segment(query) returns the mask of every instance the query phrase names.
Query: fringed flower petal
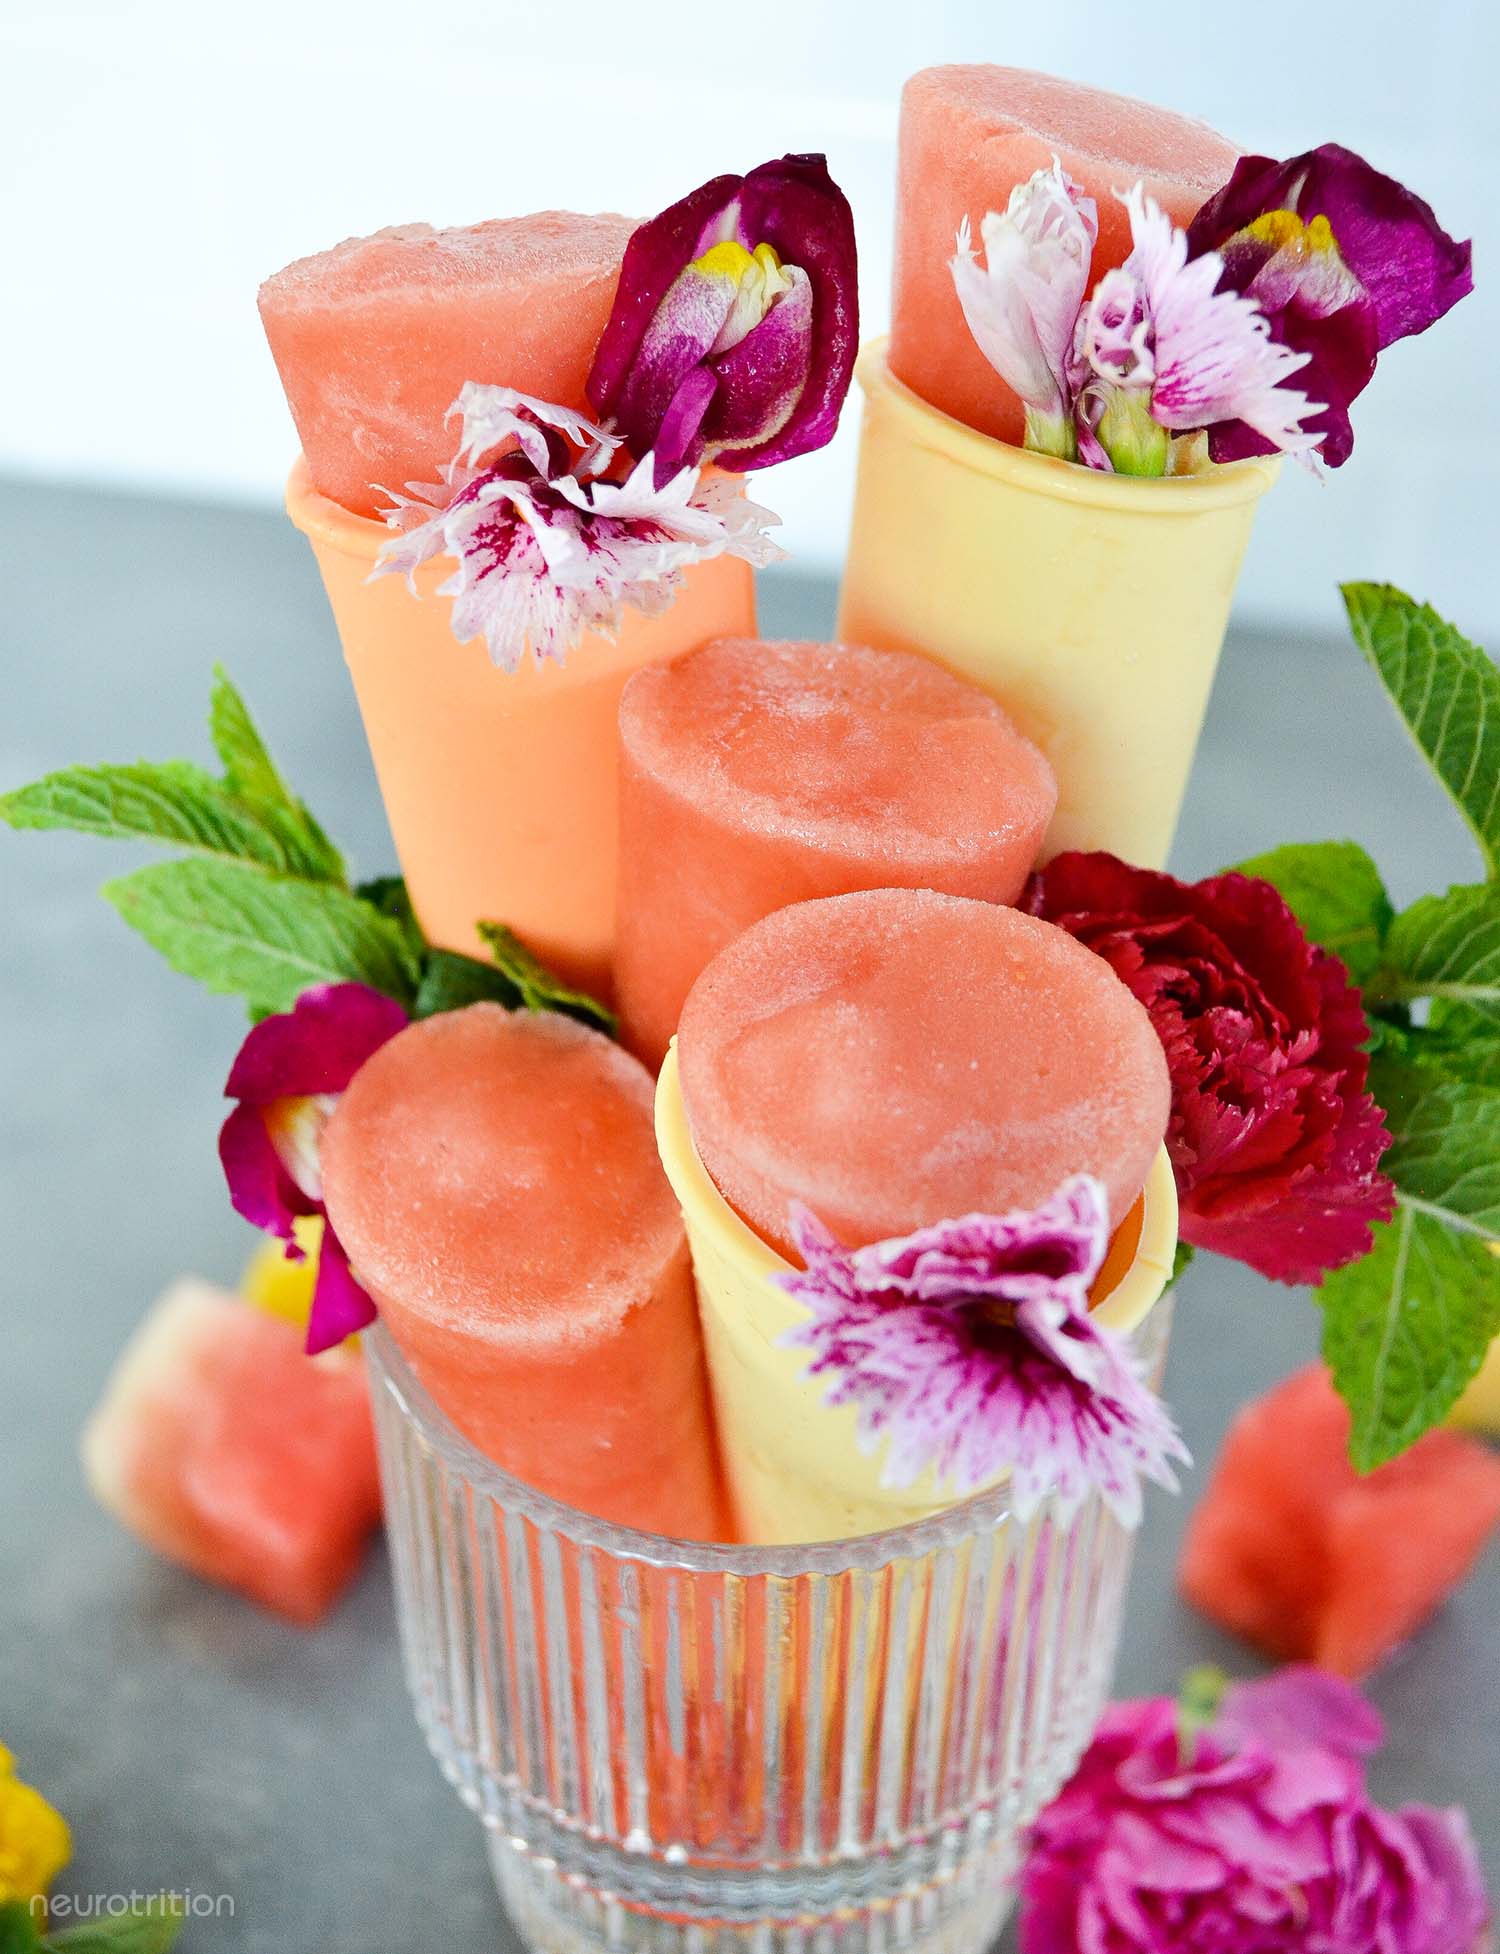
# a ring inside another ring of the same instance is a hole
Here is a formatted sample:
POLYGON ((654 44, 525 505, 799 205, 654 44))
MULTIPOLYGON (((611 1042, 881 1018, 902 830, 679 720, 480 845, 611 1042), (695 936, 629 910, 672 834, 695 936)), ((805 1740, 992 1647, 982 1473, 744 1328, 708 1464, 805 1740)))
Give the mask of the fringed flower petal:
POLYGON ((846 1251, 806 1209, 793 1218, 805 1269, 777 1279, 811 1314, 785 1340, 813 1351, 812 1374, 830 1377, 826 1402, 857 1407, 861 1442, 870 1449, 886 1443, 885 1483, 906 1486, 930 1468, 963 1496, 1008 1470, 1016 1514, 1026 1520, 1050 1497, 1067 1513, 1096 1491, 1127 1527, 1140 1521, 1142 1478, 1176 1488, 1170 1462, 1188 1457, 1167 1412, 1143 1380, 1125 1344, 1091 1317, 1087 1291, 1108 1247, 1107 1211, 1102 1186, 1080 1175, 1034 1213, 964 1217, 866 1248, 846 1251))
POLYGON ((483 636, 494 663, 510 673, 527 653, 561 662, 587 631, 613 637, 627 606, 654 617, 670 606, 688 566, 727 553, 761 565, 783 555, 765 533, 779 518, 745 497, 742 484, 683 468, 658 487, 655 460, 648 454, 622 481, 609 478, 619 445, 612 435, 582 418, 508 390, 467 385, 459 399, 464 428, 458 455, 439 485, 411 484, 385 514, 393 533, 378 555, 373 575, 412 574, 433 557, 451 556, 456 566, 437 594, 453 597, 452 628, 459 643, 483 636), (517 444, 481 470, 472 464, 511 440, 517 444))

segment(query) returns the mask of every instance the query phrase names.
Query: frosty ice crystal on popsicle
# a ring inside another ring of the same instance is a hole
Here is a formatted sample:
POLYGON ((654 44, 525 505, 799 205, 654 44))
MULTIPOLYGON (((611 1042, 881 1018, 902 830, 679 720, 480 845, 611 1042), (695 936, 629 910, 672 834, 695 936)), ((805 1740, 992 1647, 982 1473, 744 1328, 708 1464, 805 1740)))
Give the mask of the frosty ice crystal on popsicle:
POLYGON ((852 645, 722 640, 632 678, 621 705, 621 879, 616 989, 626 1041, 648 1064, 660 1065, 690 986, 713 955, 753 922, 794 901, 874 887, 925 887, 1001 903, 1015 900, 1051 817, 1057 794, 1051 768, 992 699, 924 659, 852 645))

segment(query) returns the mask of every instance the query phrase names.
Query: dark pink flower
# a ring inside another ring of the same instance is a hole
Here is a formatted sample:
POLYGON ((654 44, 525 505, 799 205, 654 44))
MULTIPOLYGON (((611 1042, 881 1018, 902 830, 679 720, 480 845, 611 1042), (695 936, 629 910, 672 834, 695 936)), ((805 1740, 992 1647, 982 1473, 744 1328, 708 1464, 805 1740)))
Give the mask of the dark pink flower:
MULTIPOLYGON (((1348 407, 1373 376, 1377 355, 1398 339, 1425 331, 1472 289, 1471 247, 1448 236, 1426 202, 1343 146, 1326 144, 1280 163, 1259 155, 1242 157, 1228 183, 1201 207, 1187 233, 1193 258, 1216 252, 1224 260, 1220 288, 1256 300, 1279 343, 1308 359, 1298 384, 1324 406, 1307 426, 1323 437, 1318 453, 1332 467, 1346 461, 1354 445, 1348 407)), ((1273 451, 1270 440, 1240 419, 1212 429, 1212 458, 1220 461, 1273 451)))
POLYGON ((849 1252, 804 1208, 793 1214, 794 1234, 807 1268, 777 1279, 811 1314, 785 1340, 814 1351, 811 1374, 831 1377, 827 1403, 856 1405, 861 1439, 870 1449, 887 1440, 886 1483, 908 1485, 930 1466, 964 1495, 1008 1468, 1016 1513, 1027 1520, 1048 1497, 1068 1512, 1097 1490, 1126 1526, 1139 1523, 1142 1477, 1176 1488, 1169 1461, 1188 1457, 1168 1415, 1141 1377, 1124 1342, 1093 1320, 1087 1293, 1109 1243, 1104 1189, 1088 1176, 1077 1176, 1034 1213, 967 1216, 849 1252))
POLYGON ((1390 1218, 1395 1192, 1378 1165, 1390 1141, 1380 1109, 1366 1090, 1368 1029, 1359 997, 1340 961, 1312 944, 1277 890, 1266 881, 1231 873, 1192 884, 1097 853, 1063 853, 1032 877, 1022 906, 1065 929, 1107 960, 1148 1011, 1165 1048, 1174 1102, 1166 1140, 1177 1178, 1184 1240, 1232 1257, 1279 1281, 1317 1283, 1326 1272, 1369 1252, 1371 1223, 1390 1218))
POLYGON ((589 397, 639 460, 652 453, 659 488, 681 469, 710 459, 735 472, 813 451, 831 440, 851 378, 859 335, 853 214, 820 155, 789 155, 739 176, 718 176, 637 229, 627 246, 614 307, 600 342, 588 384, 589 397))
POLYGON ((307 1336, 309 1354, 331 1347, 374 1320, 375 1305, 354 1279, 341 1245, 326 1219, 318 1150, 322 1131, 341 1093, 371 1054, 407 1025, 407 1013, 391 999, 359 983, 317 986, 301 994, 291 1012, 269 1017, 251 1027, 226 1083, 226 1096, 239 1101, 221 1129, 219 1151, 234 1208, 255 1226, 283 1240, 289 1258, 303 1259, 293 1231, 298 1216, 325 1216, 317 1279, 307 1336))
POLYGON ((1381 1719, 1350 1686, 1317 1670, 1297 1669, 1231 1689, 1206 1729, 1185 1725, 1171 1698, 1124 1703, 1107 1711, 1074 1779, 1037 1821, 1022 1882, 1021 1954, 1480 1954, 1489 1910, 1474 1842, 1462 1813, 1415 1806, 1392 1812, 1371 1804, 1363 1761, 1382 1741, 1381 1719))

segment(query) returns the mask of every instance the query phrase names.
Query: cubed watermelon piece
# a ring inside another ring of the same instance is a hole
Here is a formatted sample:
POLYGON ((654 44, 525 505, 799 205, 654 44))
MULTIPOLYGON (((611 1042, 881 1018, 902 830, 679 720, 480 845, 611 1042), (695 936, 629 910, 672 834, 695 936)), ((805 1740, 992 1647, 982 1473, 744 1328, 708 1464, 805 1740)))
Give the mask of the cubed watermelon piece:
POLYGON ((613 301, 625 246, 636 223, 627 217, 551 211, 442 231, 423 224, 395 226, 297 261, 268 279, 259 290, 260 313, 316 490, 356 513, 369 515, 385 504, 372 485, 398 490, 414 480, 431 482, 457 449, 458 428, 446 418, 465 380, 508 386, 550 402, 586 412, 585 382, 613 301))
POLYGON ((199 1279, 179 1280, 158 1300, 122 1354, 82 1437, 86 1479, 99 1499, 144 1545, 205 1578, 235 1589, 297 1622, 311 1624, 324 1614, 354 1574, 381 1509, 374 1436, 361 1359, 343 1350, 308 1359, 299 1329, 199 1279))
POLYGON ((1416 1631, 1471 1569, 1500 1520, 1500 1461, 1482 1443, 1449 1430, 1430 1433, 1398 1458, 1361 1477, 1348 1460, 1350 1417, 1323 1364, 1312 1364, 1248 1406, 1230 1428, 1207 1491, 1192 1518, 1178 1571, 1183 1594, 1199 1610, 1278 1660, 1309 1661, 1354 1680, 1366 1675, 1416 1631))

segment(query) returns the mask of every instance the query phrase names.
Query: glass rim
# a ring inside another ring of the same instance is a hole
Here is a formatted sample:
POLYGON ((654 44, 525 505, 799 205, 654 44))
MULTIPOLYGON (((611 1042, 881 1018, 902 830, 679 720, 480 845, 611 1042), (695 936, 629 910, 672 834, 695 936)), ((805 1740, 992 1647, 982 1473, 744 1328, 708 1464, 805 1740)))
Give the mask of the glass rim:
MULTIPOLYGON (((604 1551, 616 1559, 696 1573, 791 1578, 879 1570, 898 1560, 918 1558, 991 1531, 1014 1518, 1005 1481, 926 1518, 893 1528, 829 1541, 758 1546, 690 1541, 609 1522, 540 1491, 491 1460, 460 1432, 418 1379, 385 1327, 378 1321, 361 1335, 372 1393, 386 1388, 443 1463, 497 1503, 576 1545, 604 1551)), ((1048 1498, 1027 1524, 1055 1515, 1055 1503, 1048 1498)))

